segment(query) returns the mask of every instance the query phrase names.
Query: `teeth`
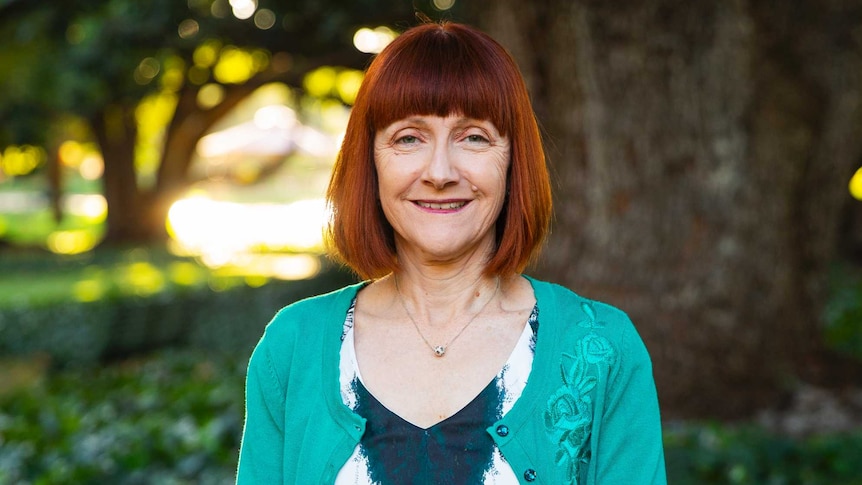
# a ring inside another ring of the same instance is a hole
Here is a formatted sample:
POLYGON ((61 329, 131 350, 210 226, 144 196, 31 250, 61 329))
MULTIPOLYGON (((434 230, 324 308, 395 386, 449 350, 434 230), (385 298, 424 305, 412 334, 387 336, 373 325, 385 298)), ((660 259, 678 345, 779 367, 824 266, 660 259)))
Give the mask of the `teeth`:
POLYGON ((458 202, 440 203, 436 203, 418 202, 418 206, 419 205, 426 208, 437 210, 448 210, 457 209, 463 207, 467 202, 458 202))

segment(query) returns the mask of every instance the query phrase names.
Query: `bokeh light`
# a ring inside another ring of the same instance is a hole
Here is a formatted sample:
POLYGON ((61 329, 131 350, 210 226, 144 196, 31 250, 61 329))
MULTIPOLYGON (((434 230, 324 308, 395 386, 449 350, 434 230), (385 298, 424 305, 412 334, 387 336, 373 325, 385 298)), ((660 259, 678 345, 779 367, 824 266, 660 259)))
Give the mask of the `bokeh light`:
POLYGON ((337 76, 336 83, 336 89, 340 98, 347 104, 351 105, 354 104, 359 89, 364 78, 364 74, 362 71, 350 69, 342 70, 337 76))
POLYGON ((70 214, 87 218, 92 222, 97 223, 103 222, 106 219, 108 206, 105 197, 100 194, 71 194, 64 197, 65 208, 70 214))
POLYGON ((213 66, 218 59, 218 55, 222 45, 219 41, 210 40, 197 47, 193 53, 192 59, 196 66, 207 68, 213 66))
POLYGON ((261 9, 254 14, 254 22, 256 27, 262 30, 267 30, 271 28, 275 25, 276 21, 276 17, 275 13, 271 10, 267 9, 261 9))
POLYGON ((185 80, 185 65, 181 58, 173 57, 166 60, 163 64, 163 71, 160 79, 162 88, 167 91, 174 92, 179 91, 185 80))
POLYGON ((198 256, 204 264, 213 268, 223 268, 227 271, 261 275, 284 279, 294 279, 308 276, 319 269, 318 255, 323 249, 323 229, 329 217, 324 199, 309 199, 286 204, 246 204, 213 200, 203 197, 192 197, 175 202, 169 212, 167 225, 169 233, 175 242, 174 249, 177 254, 198 256), (267 251, 287 251, 299 254, 261 254, 267 251))
POLYGON ((62 164, 71 168, 78 168, 86 156, 86 152, 82 144, 74 140, 65 140, 58 148, 58 159, 62 164))
POLYGON ((165 285, 165 278, 160 270, 148 262, 141 261, 132 263, 121 269, 121 281, 125 283, 134 290, 135 293, 141 296, 148 296, 159 292, 165 285))
POLYGON ((13 145, 9 145, 0 156, 0 172, 11 177, 27 175, 31 173, 37 168, 44 163, 47 157, 44 149, 40 147, 29 145, 23 145, 19 146, 13 145))
POLYGON ((217 62, 213 70, 213 75, 218 82, 226 84, 240 84, 252 77, 259 68, 260 60, 256 59, 252 53, 233 46, 227 46, 222 49, 217 62))
POLYGON ((181 38, 186 39, 192 38, 198 33, 200 28, 198 22, 193 19, 186 19, 179 24, 178 29, 178 34, 181 38))
POLYGON ((135 163, 140 175, 145 177, 153 175, 159 166, 162 155, 161 150, 164 134, 164 129, 169 123, 174 113, 179 97, 171 90, 162 90, 144 98, 135 109, 135 118, 137 126, 137 138, 135 148, 135 163))
POLYGON ((262 107, 255 112, 253 119, 255 125, 262 130, 267 130, 275 128, 286 129, 290 129, 296 125, 296 113, 288 107, 283 105, 271 105, 262 107))
POLYGON ((144 85, 149 83, 159 74, 161 67, 159 61, 152 57, 147 57, 140 62, 134 72, 134 79, 137 84, 144 85))
POLYGON ((104 169, 104 164, 101 155, 96 147, 91 144, 85 144, 75 140, 66 140, 59 145, 57 152, 58 161, 64 166, 77 170, 83 179, 92 181, 97 180, 103 175, 104 169))
POLYGON ((849 190, 851 195, 856 199, 862 201, 862 168, 859 168, 851 179, 849 185, 849 190))
POLYGON ((315 97, 324 97, 332 93, 336 85, 337 73, 333 67, 323 66, 307 74, 303 81, 303 87, 308 94, 315 97))
POLYGON ((257 8, 257 0, 230 0, 229 2, 234 16, 238 19, 243 20, 250 18, 255 12, 257 8))
POLYGON ((433 0, 433 4, 436 9, 443 11, 451 9, 455 5, 455 0, 433 0))
POLYGON ((104 161, 100 154, 93 153, 86 156, 82 161, 79 167, 79 174, 86 180, 94 181, 101 178, 104 172, 104 161))
POLYGON ((200 107, 204 109, 209 109, 216 106, 221 103, 225 95, 223 87, 214 83, 210 83, 201 87, 197 96, 197 102, 200 107))
POLYGON ((72 290, 73 294, 76 300, 83 302, 94 302, 102 299, 107 292, 107 285, 103 280, 97 279, 85 279, 74 283, 72 290))
POLYGON ((365 28, 361 28, 356 31, 353 38, 354 46, 360 51, 365 53, 374 54, 381 52, 396 36, 395 32, 384 26, 373 29, 365 28))
POLYGON ((56 231, 50 234, 47 239, 47 245, 49 250, 57 254, 71 255, 83 253, 92 250, 98 242, 97 238, 91 231, 83 230, 68 230, 64 231, 56 231))
POLYGON ((204 278, 204 275, 199 266, 190 262, 172 262, 168 268, 168 277, 173 283, 184 286, 194 286, 200 284, 204 278))

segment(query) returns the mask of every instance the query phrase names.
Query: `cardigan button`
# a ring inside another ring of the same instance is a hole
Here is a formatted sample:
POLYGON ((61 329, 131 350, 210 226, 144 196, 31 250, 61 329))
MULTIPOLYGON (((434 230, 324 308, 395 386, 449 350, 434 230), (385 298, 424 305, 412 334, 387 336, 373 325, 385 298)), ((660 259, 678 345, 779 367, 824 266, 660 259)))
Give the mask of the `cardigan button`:
POLYGON ((533 469, 527 469, 524 473, 524 477, 526 481, 530 482, 535 481, 537 477, 537 472, 533 469))
POLYGON ((504 425, 500 425, 496 428, 496 432, 500 437, 505 437, 509 434, 509 430, 508 426, 504 425))

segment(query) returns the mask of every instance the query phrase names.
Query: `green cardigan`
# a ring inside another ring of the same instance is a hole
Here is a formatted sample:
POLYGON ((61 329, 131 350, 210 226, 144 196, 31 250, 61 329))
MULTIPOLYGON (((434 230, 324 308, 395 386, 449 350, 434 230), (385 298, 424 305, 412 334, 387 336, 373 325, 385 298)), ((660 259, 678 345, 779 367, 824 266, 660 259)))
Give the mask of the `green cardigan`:
MULTIPOLYGON (((627 315, 608 305, 582 298, 564 287, 528 278, 533 287, 539 310, 539 328, 532 370, 522 395, 507 414, 487 430, 522 483, 563 484, 666 484, 658 402, 649 354, 627 315)), ((246 416, 237 476, 237 484, 330 484, 352 453, 365 429, 365 420, 342 403, 339 382, 340 336, 348 308, 362 283, 289 305, 280 311, 268 325, 249 362, 246 392, 246 416)))

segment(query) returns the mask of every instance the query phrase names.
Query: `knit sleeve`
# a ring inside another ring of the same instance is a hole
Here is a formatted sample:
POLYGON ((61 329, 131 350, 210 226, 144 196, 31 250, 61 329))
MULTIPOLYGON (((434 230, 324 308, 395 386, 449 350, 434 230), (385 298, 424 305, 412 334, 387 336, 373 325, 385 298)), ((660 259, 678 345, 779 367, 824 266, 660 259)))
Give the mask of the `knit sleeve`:
POLYGON ((624 484, 628 485, 649 484, 667 484, 666 477, 660 416, 656 389, 652 372, 652 365, 646 347, 628 318, 621 341, 619 367, 611 374, 604 406, 599 435, 594 445, 592 459, 595 465, 590 482, 597 484, 624 484))
POLYGON ((275 484, 283 482, 284 416, 285 386, 281 381, 274 365, 266 336, 258 344, 252 355, 248 366, 246 386, 246 411, 237 476, 237 484, 275 484))

